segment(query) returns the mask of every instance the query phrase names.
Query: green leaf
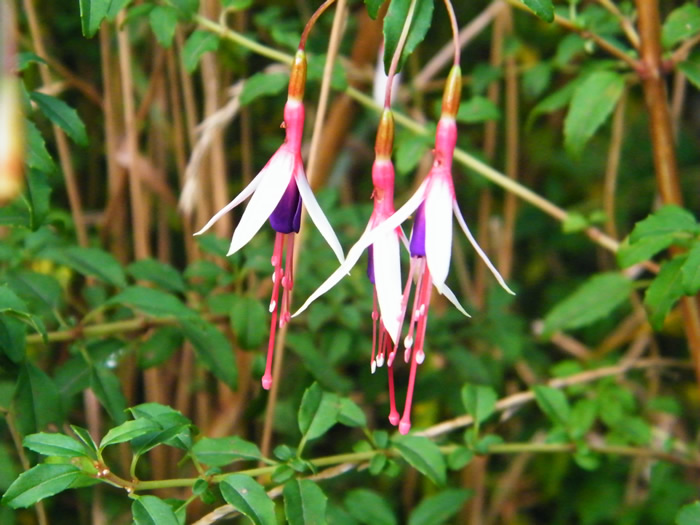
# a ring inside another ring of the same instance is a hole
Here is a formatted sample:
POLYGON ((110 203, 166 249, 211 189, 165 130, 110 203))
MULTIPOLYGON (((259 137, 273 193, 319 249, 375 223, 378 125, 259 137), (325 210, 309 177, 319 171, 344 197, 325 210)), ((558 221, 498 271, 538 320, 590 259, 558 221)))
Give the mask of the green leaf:
POLYGON ((197 460, 211 467, 220 467, 225 466, 237 461, 246 460, 258 460, 263 457, 259 449, 255 444, 235 436, 212 438, 204 438, 198 441, 194 446, 192 450, 197 460))
POLYGON ((77 246, 69 246, 58 248, 50 248, 39 253, 41 257, 69 267, 83 275, 96 277, 106 283, 119 287, 125 287, 127 283, 124 273, 120 264, 112 254, 103 250, 96 248, 88 248, 77 246))
POLYGON ((537 385, 532 388, 535 395, 536 402, 541 409, 553 423, 566 427, 570 419, 570 407, 567 399, 564 393, 560 390, 544 385, 537 385))
POLYGON ((465 384, 461 391, 462 401, 468 413, 473 416, 476 421, 480 423, 487 419, 495 410, 495 406, 497 399, 497 395, 493 388, 479 385, 465 384))
POLYGON ((557 331, 585 326, 605 317, 616 308, 628 299, 629 295, 633 288, 633 283, 621 273, 611 272, 593 276, 557 305, 545 316, 544 322, 543 335, 548 336, 557 331))
POLYGON ((676 525, 700 525, 700 501, 696 501, 696 502, 683 506, 677 514, 675 520, 676 525))
POLYGON ((41 64, 48 64, 44 59, 32 52, 25 51, 17 53, 17 71, 22 72, 28 68, 30 64, 34 63, 41 64))
POLYGON ((571 100, 576 89, 580 83, 580 81, 575 80, 570 82, 563 87, 541 100, 532 110, 528 116, 526 124, 526 128, 530 128, 538 116, 556 111, 565 107, 571 100))
POLYGON ((50 120, 61 128, 78 144, 84 146, 88 145, 88 139, 84 124, 75 110, 58 98, 35 91, 30 93, 31 100, 35 102, 42 113, 50 120))
POLYGON ((137 280, 148 281, 156 284, 160 287, 173 292, 185 292, 185 283, 180 273, 173 267, 169 264, 158 261, 150 258, 146 258, 131 263, 126 269, 127 273, 137 280))
POLYGON ((355 402, 348 398, 339 398, 339 411, 337 417, 338 422, 344 425, 352 427, 365 427, 367 424, 366 416, 360 407, 355 402))
MULTIPOLYGON (((411 0, 392 0, 387 11, 384 21, 383 32, 385 41, 384 62, 386 73, 388 71, 407 17, 411 0)), ((433 0, 416 0, 413 16, 403 50, 397 68, 397 72, 401 70, 406 59, 423 40, 431 24, 434 6, 433 0)))
POLYGON ((379 10, 384 2, 384 0, 364 0, 369 16, 374 20, 377 18, 379 10))
POLYGON ((64 434, 52 433, 37 433, 26 436, 23 441, 23 446, 38 453, 46 456, 75 457, 85 456, 87 453, 85 446, 73 438, 64 434))
POLYGON ((45 429, 50 423, 61 424, 63 417, 63 412, 58 391, 53 381, 47 374, 30 362, 25 362, 21 365, 13 401, 21 434, 29 434, 45 429))
POLYGON ((402 436, 397 436, 392 439, 393 444, 403 458, 411 465, 429 478, 437 485, 444 485, 446 481, 446 466, 444 458, 438 446, 433 442, 427 438, 413 435, 406 435, 402 436))
POLYGON ((691 234, 695 234, 700 233, 700 227, 692 213, 685 209, 675 205, 666 205, 636 224, 632 232, 629 237, 630 243, 635 243, 642 239, 652 237, 658 237, 673 236, 684 233, 691 234))
POLYGON ((233 474, 224 478, 220 484, 220 488, 222 495, 227 502, 250 519, 257 525, 277 525, 274 504, 267 494, 262 486, 249 476, 241 474, 233 474))
POLYGON ((145 369, 160 365, 166 362, 182 345, 184 336, 179 328, 172 326, 165 326, 156 329, 152 335, 142 344, 138 347, 138 361, 139 367, 145 369))
POLYGON ((418 135, 411 133, 400 133, 395 143, 395 168, 398 173, 404 175, 413 171, 417 166, 424 154, 429 151, 431 146, 424 136, 418 135))
POLYGON ((28 166, 45 173, 53 173, 57 169, 51 156, 47 151, 45 141, 41 133, 33 122, 29 120, 24 121, 27 145, 26 160, 28 166))
POLYGON ((686 295, 693 295, 700 291, 700 243, 695 243, 687 254, 687 259, 681 268, 682 276, 682 283, 686 295))
POLYGON ((323 392, 320 386, 314 382, 304 393, 298 415, 298 423, 300 431, 306 440, 310 440, 319 437, 327 432, 337 421, 339 410, 337 395, 326 392, 323 392))
POLYGON ((537 62, 527 69, 522 75, 523 91, 526 97, 532 100, 538 98, 550 85, 552 73, 552 65, 548 62, 543 61, 541 62, 537 62))
POLYGON ((102 439, 99 446, 100 450, 110 445, 131 441, 135 438, 142 436, 159 429, 158 425, 149 419, 140 418, 127 421, 109 430, 107 434, 102 439))
POLYGON ((180 522, 174 512, 172 507, 167 503, 156 496, 147 495, 145 496, 137 496, 132 505, 132 514, 134 519, 135 525, 180 525, 180 522))
POLYGON ((193 345, 197 356, 205 367, 232 389, 237 388, 238 372, 233 350, 229 341, 215 325, 201 320, 182 322, 183 332, 193 345))
POLYGON ((194 14, 198 11, 200 2, 197 0, 167 0, 185 16, 190 16, 194 14))
POLYGON ((156 424, 161 431, 138 438, 134 439, 133 444, 135 449, 141 449, 162 443, 185 450, 190 450, 192 446, 192 442, 189 427, 193 423, 180 412, 168 406, 157 403, 142 403, 142 404, 129 408, 134 418, 142 418, 150 420, 156 424))
POLYGON ((192 73, 197 67, 202 55, 208 52, 213 52, 218 49, 220 40, 215 34, 201 30, 196 30, 189 36, 184 45, 182 53, 184 66, 187 72, 192 73))
POLYGON ((42 225, 49 211, 50 197, 52 190, 46 174, 38 170, 31 169, 27 175, 28 197, 28 204, 30 212, 30 228, 35 231, 42 225))
POLYGON ((320 487, 312 481, 308 480, 291 480, 284 485, 283 492, 285 512, 289 525, 326 525, 326 514, 327 498, 320 487))
MULTIPOLYGON (((6 316, 22 322, 32 328, 41 335, 45 343, 47 342, 47 335, 45 327, 42 320, 38 317, 32 314, 26 312, 27 308, 26 304, 6 285, 0 285, 0 313, 6 316)), ((10 324, 5 323, 6 332, 3 339, 3 347, 8 348, 15 358, 20 358, 20 352, 23 356, 24 350, 15 346, 23 342, 23 335, 17 326, 12 324, 12 319, 6 319, 10 324)))
POLYGON ((91 38, 97 31, 102 22, 107 15, 112 0, 80 0, 80 10, 82 33, 84 37, 91 38))
POLYGON ((544 21, 549 23, 553 22, 554 18, 554 10, 553 5, 551 0, 522 0, 524 4, 528 7, 540 18, 544 21))
POLYGON ((365 489, 356 489, 349 492, 344 499, 344 505, 352 516, 361 523, 367 525, 396 525, 397 521, 395 515, 385 499, 375 492, 365 489))
POLYGON ((259 300, 251 297, 236 297, 232 305, 230 312, 230 321, 232 330, 236 338, 238 345, 243 349, 258 349, 267 336, 269 328, 267 320, 268 313, 259 300))
POLYGON ((105 305, 125 305, 137 310, 146 315, 157 317, 173 316, 180 319, 187 318, 195 318, 196 314, 173 295, 159 290, 140 286, 131 286, 126 288, 121 292, 107 301, 105 305))
POLYGON ((452 470, 460 470, 470 463, 474 456, 474 454, 471 450, 464 446, 460 446, 450 453, 447 459, 448 467, 452 470))
POLYGON ((574 92, 565 121, 564 128, 565 145, 570 154, 579 155, 586 143, 611 114, 625 88, 625 81, 623 75, 609 71, 596 71, 588 76, 574 92))
POLYGON ((408 521, 408 525, 438 525, 446 522, 453 516, 457 514, 467 500, 472 495, 472 491, 465 489, 448 489, 425 499, 419 503, 411 513, 408 521))
POLYGON ((570 415, 568 429, 573 439, 577 440, 583 438, 595 422, 598 412, 598 405, 596 401, 592 399, 581 399, 574 404, 570 415))
POLYGON ((683 284, 683 274, 681 270, 687 259, 684 255, 666 262, 662 265, 658 275, 654 279, 646 291, 644 301, 650 311, 650 323, 655 330, 662 330, 664 321, 668 313, 676 302, 686 293, 683 284))
POLYGON ((121 423, 126 420, 126 416, 125 412, 127 403, 121 390, 121 383, 117 376, 107 368, 101 365, 97 365, 90 368, 90 386, 100 402, 114 422, 121 423))
POLYGON ((149 12, 149 22, 159 44, 168 49, 172 44, 177 24, 177 20, 178 14, 176 10, 168 6, 156 6, 149 12))
POLYGON ((501 115, 499 108, 487 98, 482 96, 475 96, 470 99, 460 103, 459 109, 455 119, 459 122, 466 123, 478 123, 490 120, 496 120, 500 119, 501 115))
POLYGON ((688 2, 683 5, 673 10, 665 20, 662 28, 661 37, 664 48, 669 49, 681 41, 692 37, 700 31, 700 8, 692 3, 688 2))
POLYGON ((245 80, 240 97, 240 105, 244 106, 249 104, 258 98, 266 96, 276 95, 282 92, 287 86, 289 82, 289 75, 280 73, 264 73, 260 72, 253 75, 245 80))
POLYGON ((15 480, 2 497, 2 503, 12 508, 25 508, 43 499, 61 492, 69 488, 80 479, 84 477, 76 466, 69 464, 40 464, 24 472, 15 480))
POLYGON ((87 429, 75 425, 71 425, 72 430, 91 452, 97 452, 97 446, 95 442, 90 434, 87 429))
POLYGON ((253 0, 223 0, 222 6, 228 9, 237 10, 244 10, 249 8, 252 4, 253 0))
POLYGON ((0 316, 0 351, 15 364, 20 364, 25 359, 26 337, 26 327, 22 322, 7 316, 0 316))
POLYGON ((700 53, 697 52, 690 55, 688 59, 682 62, 678 63, 678 69, 683 72, 689 81, 694 85, 696 89, 700 89, 700 53))
POLYGON ((628 238, 621 244, 616 254, 617 260, 622 269, 644 261, 648 260, 658 253, 669 247, 673 243, 674 237, 669 235, 667 236, 647 237, 631 244, 628 238))

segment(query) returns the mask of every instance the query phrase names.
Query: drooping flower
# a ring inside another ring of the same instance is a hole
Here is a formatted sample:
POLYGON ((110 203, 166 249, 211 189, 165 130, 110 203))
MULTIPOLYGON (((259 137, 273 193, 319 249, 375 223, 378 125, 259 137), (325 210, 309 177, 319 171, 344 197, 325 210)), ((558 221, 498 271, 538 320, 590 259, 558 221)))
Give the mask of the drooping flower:
POLYGON ((284 110, 285 141, 253 180, 228 204, 213 216, 209 221, 196 235, 204 233, 220 218, 245 200, 251 198, 233 234, 228 255, 235 253, 251 240, 267 220, 276 232, 273 254, 271 260, 273 267, 273 290, 269 308, 272 315, 266 367, 262 380, 263 388, 269 389, 272 382, 271 371, 275 339, 276 325, 283 326, 291 317, 290 304, 293 281, 293 255, 295 236, 300 227, 301 206, 303 202, 311 219, 330 246, 341 263, 344 259, 342 248, 331 226, 315 198, 306 177, 301 152, 305 111, 302 103, 306 78, 306 58, 303 49, 298 49, 292 67, 287 101, 284 110), (279 299, 280 285, 283 289, 281 303, 279 299))
POLYGON ((363 245, 360 249, 356 247, 394 213, 393 195, 395 174, 391 156, 394 134, 394 122, 391 110, 387 108, 383 112, 378 129, 375 145, 375 158, 372 169, 373 191, 372 196, 374 204, 373 210, 364 233, 346 260, 306 301, 294 315, 301 313, 316 299, 329 290, 347 274, 358 261, 365 249, 368 253, 368 277, 373 286, 374 301, 372 314, 373 326, 373 337, 371 363, 372 372, 383 365, 388 351, 400 337, 401 325, 399 320, 401 313, 401 298, 400 241, 404 236, 400 227, 385 229, 374 237, 374 242, 363 245))

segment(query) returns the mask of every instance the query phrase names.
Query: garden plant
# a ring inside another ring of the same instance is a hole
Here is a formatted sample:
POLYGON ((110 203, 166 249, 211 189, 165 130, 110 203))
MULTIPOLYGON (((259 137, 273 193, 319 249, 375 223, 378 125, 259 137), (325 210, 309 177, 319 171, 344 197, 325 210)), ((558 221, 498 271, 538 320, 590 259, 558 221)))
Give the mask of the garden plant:
POLYGON ((700 435, 700 11, 697 2, 642 0, 0 0, 0 524, 201 525, 217 523, 366 525, 513 524, 700 524, 700 435))

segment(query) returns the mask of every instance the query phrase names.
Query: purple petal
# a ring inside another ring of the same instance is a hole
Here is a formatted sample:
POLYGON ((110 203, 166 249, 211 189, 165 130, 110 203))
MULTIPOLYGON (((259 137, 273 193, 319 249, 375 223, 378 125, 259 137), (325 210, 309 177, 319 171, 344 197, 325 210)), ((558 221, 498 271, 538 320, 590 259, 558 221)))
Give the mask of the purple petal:
POLYGON ((369 280, 372 284, 375 284, 374 263, 373 244, 367 248, 368 255, 367 264, 367 276, 369 280))
POLYGON ((425 244, 425 202, 423 201, 418 207, 414 218, 413 227, 410 240, 410 253, 412 257, 423 257, 426 255, 425 244))
POLYGON ((294 232, 298 234, 300 227, 301 205, 301 200, 296 181, 292 177, 282 197, 269 218, 270 225, 277 232, 286 234, 294 232))

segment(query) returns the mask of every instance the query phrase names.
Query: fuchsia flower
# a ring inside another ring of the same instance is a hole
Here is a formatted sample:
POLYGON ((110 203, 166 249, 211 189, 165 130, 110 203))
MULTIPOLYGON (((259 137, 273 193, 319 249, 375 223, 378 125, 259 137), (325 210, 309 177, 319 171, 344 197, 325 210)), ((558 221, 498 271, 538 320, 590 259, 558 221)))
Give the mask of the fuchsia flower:
MULTIPOLYGON (((395 405, 393 366, 399 343, 399 337, 392 337, 394 344, 386 359, 389 373, 390 412, 389 418, 392 424, 398 424, 400 433, 407 434, 411 426, 410 415, 417 368, 425 359, 425 337, 430 300, 433 286, 464 314, 469 316, 445 282, 449 271, 452 245, 452 216, 454 216, 472 246, 503 288, 509 293, 514 294, 473 237, 456 201, 451 169, 457 135, 456 116, 461 94, 461 72, 459 66, 454 66, 449 74, 443 98, 442 114, 437 126, 433 165, 426 178, 405 204, 389 217, 383 217, 381 222, 372 223, 348 253, 346 260, 307 301, 297 314, 338 282, 357 261, 364 250, 372 245, 374 254, 375 282, 379 282, 377 268, 399 275, 399 271, 386 263, 377 261, 376 250, 386 236, 398 231, 402 223, 415 213, 409 248, 411 259, 408 278, 400 301, 398 323, 401 327, 406 316, 412 284, 415 279, 413 302, 410 312, 408 333, 404 339, 404 360, 410 363, 408 390, 403 413, 400 417, 395 405)), ((393 316, 397 308, 391 306, 391 319, 382 311, 382 318, 386 317, 390 324, 383 323, 391 336, 397 321, 393 316)), ((380 312, 382 306, 379 294, 380 312)), ((379 293, 383 288, 377 287, 379 293)))
POLYGON ((310 217, 330 246, 341 263, 344 259, 342 248, 331 226, 315 198, 306 177, 301 154, 304 120, 303 96, 306 77, 306 58, 303 49, 298 49, 291 72, 287 101, 284 110, 285 141, 253 180, 227 205, 213 216, 209 221, 196 235, 204 233, 220 218, 252 195, 251 199, 234 231, 228 255, 232 255, 249 242, 267 220, 276 232, 274 248, 271 262, 274 267, 272 296, 269 309, 272 315, 266 367, 262 380, 262 387, 269 390, 272 380, 271 370, 278 313, 280 328, 289 321, 291 293, 293 285, 293 252, 295 239, 294 234, 299 232, 302 201, 310 217), (283 288, 281 306, 278 304, 280 284, 283 288))

